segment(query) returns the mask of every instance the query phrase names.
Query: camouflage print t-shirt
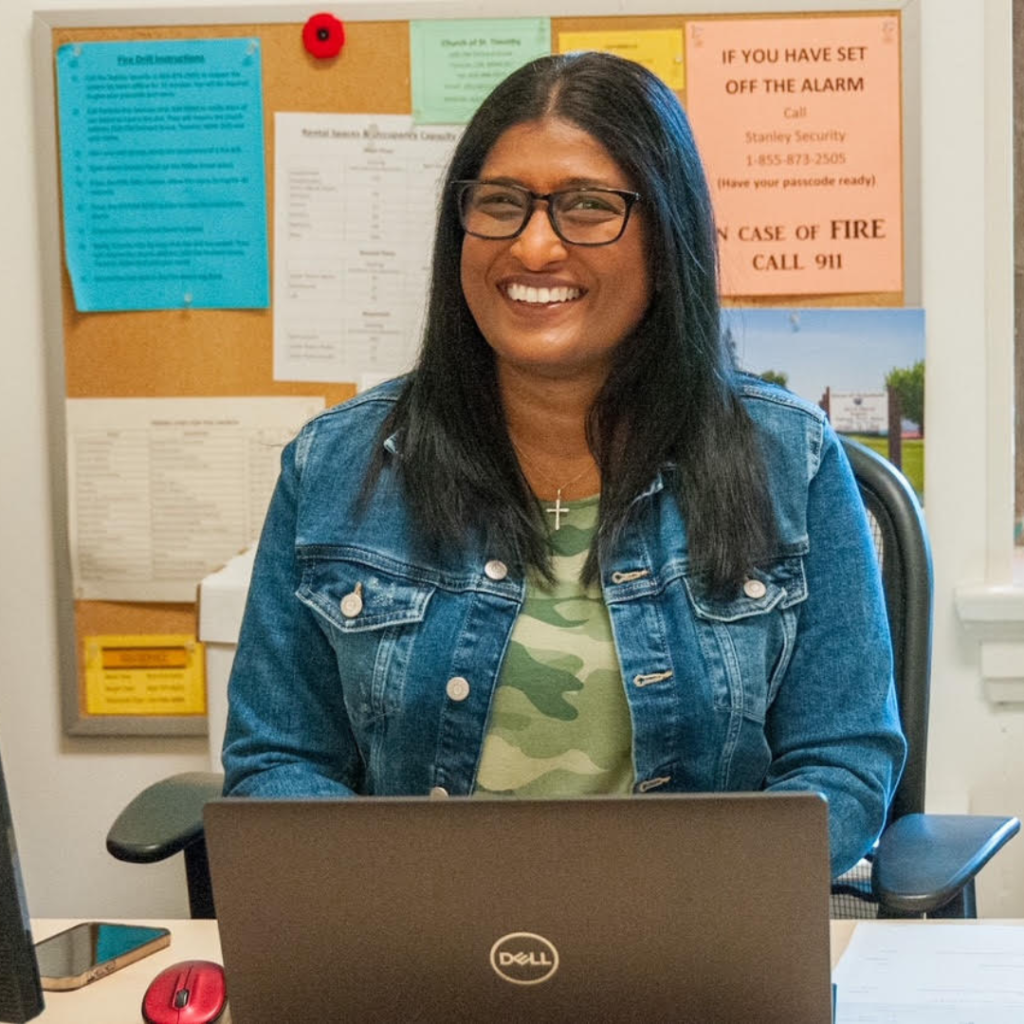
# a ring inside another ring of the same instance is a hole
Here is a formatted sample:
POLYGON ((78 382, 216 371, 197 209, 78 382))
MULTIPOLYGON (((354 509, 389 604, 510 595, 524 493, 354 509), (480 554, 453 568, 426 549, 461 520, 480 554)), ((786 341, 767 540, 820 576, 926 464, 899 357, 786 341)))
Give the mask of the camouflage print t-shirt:
POLYGON ((541 579, 529 578, 523 609, 516 621, 492 706, 474 793, 526 796, 565 796, 596 793, 630 792, 633 786, 632 727, 613 641, 609 616, 597 584, 585 589, 578 580, 596 524, 598 497, 571 502, 559 530, 550 530, 556 584, 552 587, 541 579))

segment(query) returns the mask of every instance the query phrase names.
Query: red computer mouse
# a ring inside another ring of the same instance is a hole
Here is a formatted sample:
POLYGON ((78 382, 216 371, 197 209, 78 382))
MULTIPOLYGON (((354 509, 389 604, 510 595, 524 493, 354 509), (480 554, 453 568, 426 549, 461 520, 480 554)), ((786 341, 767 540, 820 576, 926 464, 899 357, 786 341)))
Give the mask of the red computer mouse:
POLYGON ((159 973, 148 986, 142 1004, 142 1014, 146 1024, 212 1024, 220 1019, 226 1007, 226 988, 223 968, 219 963, 203 960, 188 960, 171 965, 159 973))

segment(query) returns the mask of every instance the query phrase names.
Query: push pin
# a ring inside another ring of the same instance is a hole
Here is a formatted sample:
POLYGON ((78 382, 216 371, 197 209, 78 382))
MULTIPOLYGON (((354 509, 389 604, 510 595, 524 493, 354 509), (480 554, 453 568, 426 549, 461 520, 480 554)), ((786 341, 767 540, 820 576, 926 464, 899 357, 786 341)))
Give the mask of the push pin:
POLYGON ((315 58, 324 60, 334 58, 340 53, 345 41, 345 30, 342 22, 329 13, 318 13, 309 18, 303 27, 302 38, 305 49, 315 58))

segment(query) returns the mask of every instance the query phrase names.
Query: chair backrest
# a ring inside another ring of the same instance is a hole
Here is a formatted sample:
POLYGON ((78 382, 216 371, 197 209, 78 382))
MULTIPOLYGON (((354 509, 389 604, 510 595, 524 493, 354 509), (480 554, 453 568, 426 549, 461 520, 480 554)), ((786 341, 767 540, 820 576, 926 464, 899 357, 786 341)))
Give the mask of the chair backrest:
POLYGON ((920 504, 911 485, 900 471, 887 460, 860 443, 843 436, 842 443, 851 464, 865 506, 878 552, 893 646, 895 682, 901 722, 908 744, 908 760, 889 812, 889 820, 924 811, 927 752, 933 590, 931 552, 920 504))

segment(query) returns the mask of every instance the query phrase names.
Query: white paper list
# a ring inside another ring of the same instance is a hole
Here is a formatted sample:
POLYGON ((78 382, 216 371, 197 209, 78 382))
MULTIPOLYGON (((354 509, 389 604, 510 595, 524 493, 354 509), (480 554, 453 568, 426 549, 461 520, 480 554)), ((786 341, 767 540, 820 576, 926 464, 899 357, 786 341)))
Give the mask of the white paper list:
POLYGON ((281 448, 306 420, 324 407, 321 398, 266 398, 70 399, 67 403, 69 535, 74 593, 79 600, 194 601, 198 582, 257 539, 278 473, 281 448))
POLYGON ((837 1024, 1017 1024, 1024 1019, 1024 925, 981 921, 940 923, 933 921, 923 924, 904 922, 860 922, 832 976, 838 991, 837 1024))
POLYGON ((440 184, 462 126, 416 126, 408 115, 275 114, 274 379, 365 384, 410 369, 420 342, 440 184))

